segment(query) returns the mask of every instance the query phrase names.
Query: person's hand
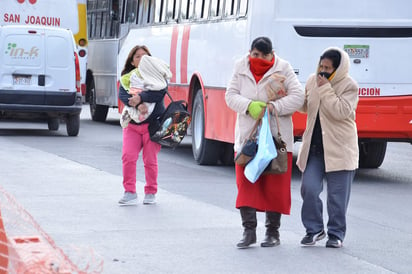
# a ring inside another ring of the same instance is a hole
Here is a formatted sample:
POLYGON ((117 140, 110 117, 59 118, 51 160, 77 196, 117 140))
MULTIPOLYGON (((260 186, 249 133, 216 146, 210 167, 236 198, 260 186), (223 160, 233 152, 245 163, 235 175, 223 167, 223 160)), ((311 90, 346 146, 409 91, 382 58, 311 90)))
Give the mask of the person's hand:
POLYGON ((258 119, 262 111, 266 106, 266 103, 261 101, 253 101, 249 104, 248 109, 248 111, 251 117, 256 120, 258 119))
POLYGON ((327 78, 326 77, 321 75, 317 75, 317 84, 319 87, 324 85, 325 84, 329 82, 327 78))
POLYGON ((128 102, 131 107, 135 107, 140 104, 141 100, 141 99, 140 95, 136 94, 138 95, 134 95, 128 99, 128 102))
POLYGON ((146 104, 140 104, 138 107, 139 112, 142 114, 144 114, 148 113, 148 109, 146 104))

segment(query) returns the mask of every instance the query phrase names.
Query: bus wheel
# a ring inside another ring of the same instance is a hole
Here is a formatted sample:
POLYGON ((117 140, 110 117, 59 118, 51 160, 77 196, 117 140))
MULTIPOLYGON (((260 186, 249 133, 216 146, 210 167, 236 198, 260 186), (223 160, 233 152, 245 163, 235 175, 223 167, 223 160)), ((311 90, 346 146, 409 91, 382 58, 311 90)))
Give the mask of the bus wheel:
POLYGON ((201 90, 198 90, 196 94, 193 106, 192 113, 192 119, 191 123, 192 129, 192 149, 194 158, 198 164, 203 165, 212 165, 217 164, 220 157, 220 150, 221 146, 220 142, 208 139, 205 138, 205 125, 204 108, 202 92, 201 90))
POLYGON ((233 144, 231 143, 226 143, 222 142, 221 144, 222 146, 220 160, 223 165, 225 165, 229 166, 234 165, 234 153, 233 144))
POLYGON ((90 89, 88 92, 89 96, 89 99, 90 113, 93 121, 103 122, 107 120, 106 119, 108 111, 108 106, 100 105, 99 106, 96 102, 96 92, 95 87, 94 80, 93 77, 90 81, 90 85, 88 85, 90 89))
POLYGON ((59 124, 60 122, 58 117, 49 117, 47 121, 48 123, 48 129, 51 131, 57 131, 59 128, 59 124))
POLYGON ((383 141, 366 141, 364 142, 359 142, 359 167, 362 168, 376 168, 380 167, 384 160, 385 155, 387 146, 387 142, 383 141))
POLYGON ((69 115, 66 119, 66 127, 68 136, 77 136, 79 132, 80 124, 80 114, 76 114, 78 115, 69 115))

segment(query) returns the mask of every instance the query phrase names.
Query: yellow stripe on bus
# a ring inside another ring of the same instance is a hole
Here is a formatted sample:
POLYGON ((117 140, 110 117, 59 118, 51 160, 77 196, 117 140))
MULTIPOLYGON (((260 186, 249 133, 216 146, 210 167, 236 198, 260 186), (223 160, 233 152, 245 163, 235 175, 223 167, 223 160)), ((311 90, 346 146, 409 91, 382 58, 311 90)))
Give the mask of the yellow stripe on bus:
POLYGON ((87 19, 86 4, 78 3, 78 26, 79 26, 77 34, 74 34, 76 44, 79 45, 79 40, 84 39, 86 42, 85 46, 86 46, 88 42, 87 35, 87 19))

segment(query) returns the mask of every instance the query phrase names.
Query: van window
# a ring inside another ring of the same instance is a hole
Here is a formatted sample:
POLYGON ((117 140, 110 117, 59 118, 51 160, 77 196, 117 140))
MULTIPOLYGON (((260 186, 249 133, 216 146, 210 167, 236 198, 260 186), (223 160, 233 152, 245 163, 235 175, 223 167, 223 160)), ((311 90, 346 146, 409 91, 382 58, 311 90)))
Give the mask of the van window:
POLYGON ((71 45, 68 40, 63 37, 59 36, 49 36, 46 43, 47 49, 47 56, 48 66, 54 68, 65 68, 69 66, 69 62, 73 60, 73 53, 69 57, 67 53, 74 51, 70 46, 71 45))
POLYGON ((43 42, 41 37, 36 35, 30 36, 30 42, 26 40, 28 40, 28 36, 26 35, 13 34, 6 36, 4 46, 4 62, 6 66, 13 66, 36 67, 40 67, 41 63, 41 60, 43 60, 43 54, 41 50, 41 46, 43 42))

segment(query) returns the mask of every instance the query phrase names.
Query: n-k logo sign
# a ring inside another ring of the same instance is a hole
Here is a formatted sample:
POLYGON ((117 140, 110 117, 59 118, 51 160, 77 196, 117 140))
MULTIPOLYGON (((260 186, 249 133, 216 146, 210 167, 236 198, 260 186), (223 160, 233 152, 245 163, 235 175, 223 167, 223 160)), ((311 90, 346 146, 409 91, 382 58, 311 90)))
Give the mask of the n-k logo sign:
POLYGON ((21 47, 17 47, 17 44, 15 43, 8 43, 8 47, 5 53, 7 55, 14 59, 33 59, 37 57, 38 57, 38 52, 39 50, 40 49, 35 46, 34 46, 28 51, 21 47))

